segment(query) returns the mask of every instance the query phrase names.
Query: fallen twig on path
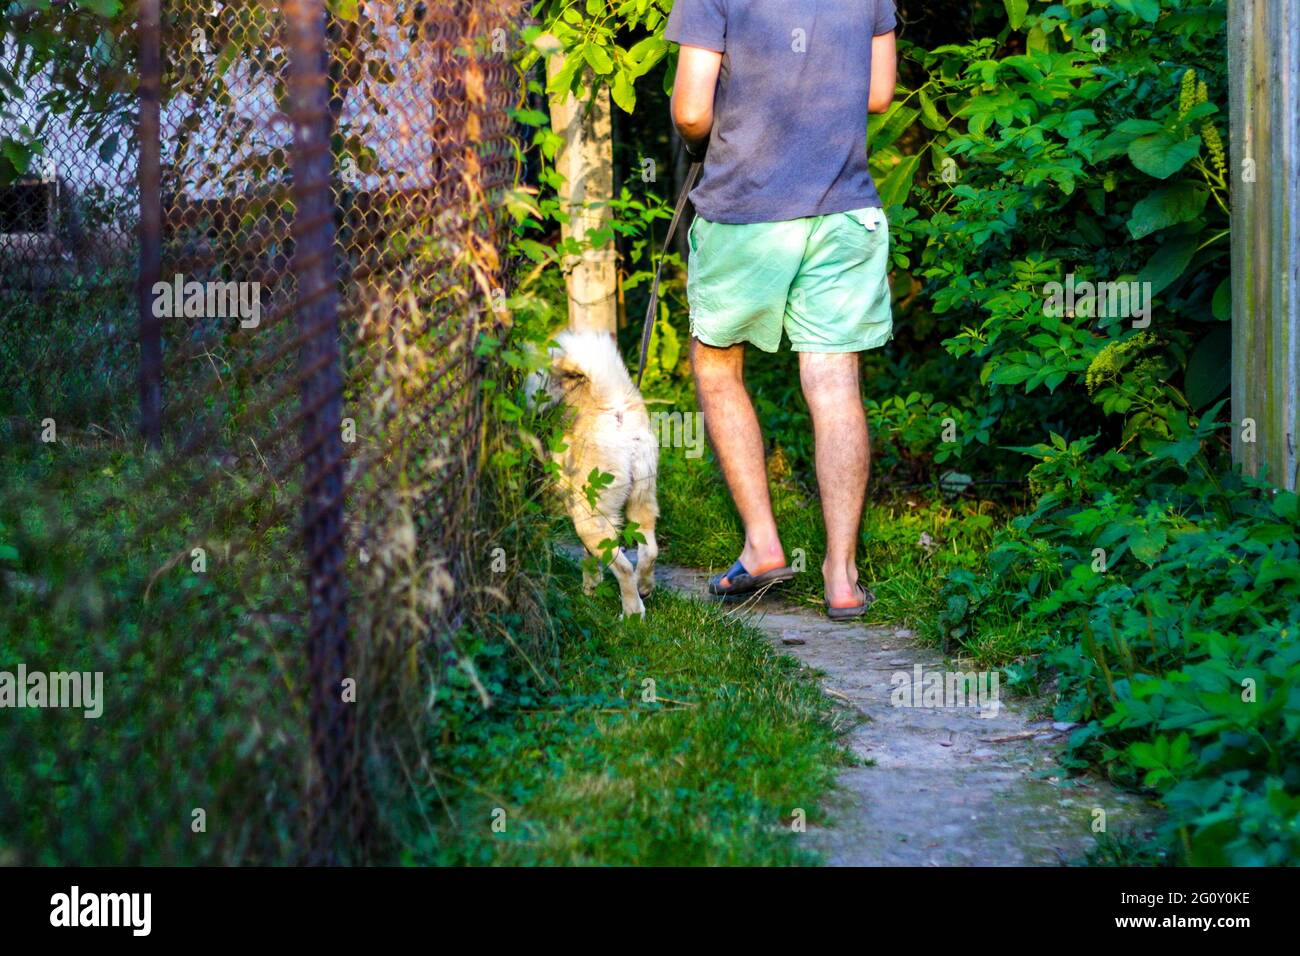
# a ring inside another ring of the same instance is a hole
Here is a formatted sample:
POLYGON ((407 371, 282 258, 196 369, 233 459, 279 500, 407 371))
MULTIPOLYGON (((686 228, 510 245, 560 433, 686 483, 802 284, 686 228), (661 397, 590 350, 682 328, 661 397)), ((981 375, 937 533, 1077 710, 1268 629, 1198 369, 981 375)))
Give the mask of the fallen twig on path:
POLYGON ((1042 732, 1036 730, 1032 731, 1025 731, 992 738, 981 738, 982 742, 993 743, 1001 743, 1033 738, 1037 737, 1042 732))

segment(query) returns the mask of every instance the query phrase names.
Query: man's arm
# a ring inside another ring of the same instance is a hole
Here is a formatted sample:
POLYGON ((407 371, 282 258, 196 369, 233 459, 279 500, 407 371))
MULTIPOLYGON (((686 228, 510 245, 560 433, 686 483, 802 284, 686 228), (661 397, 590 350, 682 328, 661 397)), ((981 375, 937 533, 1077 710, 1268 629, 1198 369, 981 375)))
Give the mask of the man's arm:
POLYGON ((897 70, 897 59, 895 33, 891 31, 874 37, 872 43, 871 73, 868 106, 868 113, 886 113, 892 103, 895 93, 897 70))
POLYGON ((692 155, 702 155, 714 121, 714 100, 723 54, 703 48, 684 45, 680 47, 671 104, 672 119, 692 155))

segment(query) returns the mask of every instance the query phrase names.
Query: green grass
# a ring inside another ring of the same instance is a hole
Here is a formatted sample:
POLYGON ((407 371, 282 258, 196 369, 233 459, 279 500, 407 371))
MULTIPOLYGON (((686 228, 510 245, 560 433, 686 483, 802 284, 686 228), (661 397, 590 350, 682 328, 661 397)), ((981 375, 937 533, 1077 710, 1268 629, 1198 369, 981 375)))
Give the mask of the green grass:
MULTIPOLYGON (((30 711, 0 743, 0 814, 13 822, 0 833, 0 860, 47 863, 196 862, 285 862, 296 858, 301 781, 308 777, 296 485, 290 479, 256 490, 264 465, 250 446, 219 462, 200 455, 154 475, 158 462, 136 441, 130 356, 99 355, 97 364, 62 363, 43 338, 9 334, 0 341, 0 367, 31 367, 44 355, 53 369, 0 400, 0 433, 12 451, 0 467, 0 625, 10 663, 106 671, 106 712, 98 723, 30 711), (196 841, 188 828, 190 810, 203 801, 213 836, 196 841), (59 421, 59 443, 38 443, 32 425, 47 413, 59 421), (207 571, 192 571, 189 549, 198 542, 208 549, 207 571)), ((577 567, 564 562, 529 578, 544 609, 515 602, 516 621, 470 614, 474 633, 429 653, 450 666, 421 671, 413 698, 370 695, 375 720, 394 720, 418 745, 393 744, 393 724, 371 723, 380 746, 367 750, 384 824, 383 859, 419 863, 804 864, 817 861, 788 821, 801 808, 810 824, 826 822, 821 803, 844 759, 833 711, 809 673, 771 649, 760 634, 708 607, 661 592, 651 597, 647 621, 618 621, 618 598, 609 578, 592 598, 581 596, 577 567), (550 632, 549 657, 530 667, 514 651, 539 627, 550 632), (495 705, 485 713, 474 680, 480 680, 495 705), (497 807, 506 811, 504 833, 491 826, 497 807)), ((383 614, 360 585, 350 594, 355 640, 365 640, 361 620, 383 614)), ((200 424, 223 426, 238 407, 217 403, 202 422, 174 421, 169 435, 200 424)), ((68 341, 87 309, 59 314, 68 341)), ((537 553, 517 540, 495 537, 512 554, 537 553)))
POLYGON ((297 819, 285 803, 297 784, 308 745, 301 696, 283 692, 304 677, 292 612, 303 600, 299 568, 289 557, 295 537, 287 522, 270 525, 251 549, 229 557, 225 543, 242 541, 241 525, 266 518, 282 501, 267 495, 243 512, 230 513, 229 488, 203 488, 194 469, 183 467, 155 474, 157 459, 101 435, 65 431, 58 444, 46 446, 0 421, 0 435, 10 450, 0 470, 0 667, 103 672, 103 715, 86 721, 75 711, 19 711, 0 743, 0 857, 27 864, 120 864, 128 862, 277 862, 292 858, 297 819), (193 807, 202 806, 213 822, 212 839, 195 839, 188 825, 193 807), (209 564, 203 573, 193 572, 190 547, 205 547, 209 564))
MULTIPOLYGON (((957 567, 978 571, 993 534, 1011 516, 989 501, 967 500, 945 501, 931 493, 905 494, 872 483, 863 519, 859 550, 859 572, 878 597, 868 622, 913 627, 928 644, 943 645, 939 592, 947 573, 957 567)), ((676 564, 718 571, 728 569, 744 543, 740 522, 712 454, 687 460, 680 449, 665 449, 661 452, 659 482, 661 559, 676 564)), ((787 600, 822 608, 821 562, 825 544, 823 520, 812 474, 794 476, 780 448, 769 455, 769 473, 775 515, 788 562, 799 568, 801 550, 803 571, 781 591, 787 600)), ((1032 640, 1013 616, 1009 616, 982 629, 977 641, 964 649, 983 663, 997 664, 1028 654, 1032 640)))
MULTIPOLYGON (((408 853, 408 862, 454 864, 774 865, 818 862, 789 824, 795 809, 803 809, 810 824, 825 822, 820 804, 846 754, 837 742, 835 716, 812 676, 789 657, 775 653, 758 632, 710 607, 660 590, 650 598, 646 620, 619 621, 617 594, 608 578, 590 599, 580 595, 577 567, 567 564, 558 576, 554 612, 559 642, 548 679, 523 678, 518 667, 502 658, 495 687, 497 703, 487 715, 457 723, 453 700, 445 702, 453 718, 439 756, 438 791, 430 793, 427 813, 438 831, 408 853), (504 810, 504 832, 493 831, 494 811, 504 810), (646 701, 648 681, 653 681, 655 702, 646 701)), ((483 649, 501 656, 499 641, 483 649)))

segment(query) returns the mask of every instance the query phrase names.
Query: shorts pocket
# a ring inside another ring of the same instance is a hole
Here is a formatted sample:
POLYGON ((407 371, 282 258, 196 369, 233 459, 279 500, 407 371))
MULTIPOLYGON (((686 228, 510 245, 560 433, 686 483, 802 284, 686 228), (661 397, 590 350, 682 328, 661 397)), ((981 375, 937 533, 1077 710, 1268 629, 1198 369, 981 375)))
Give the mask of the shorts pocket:
POLYGON ((874 207, 866 207, 861 209, 849 211, 845 214, 860 224, 870 232, 874 232, 883 227, 887 232, 888 224, 882 208, 874 207))
POLYGON ((693 215, 689 226, 687 230, 687 237, 689 250, 692 254, 696 252, 698 248, 698 240, 696 236, 696 230, 697 226, 701 220, 698 215, 693 215))

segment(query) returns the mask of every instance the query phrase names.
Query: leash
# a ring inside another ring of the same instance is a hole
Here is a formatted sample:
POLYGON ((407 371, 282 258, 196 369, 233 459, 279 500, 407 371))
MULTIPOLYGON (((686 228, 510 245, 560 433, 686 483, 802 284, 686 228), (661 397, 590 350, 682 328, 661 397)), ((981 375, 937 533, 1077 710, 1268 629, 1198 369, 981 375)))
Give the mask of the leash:
POLYGON ((662 245, 661 252, 650 290, 650 297, 644 322, 636 380, 636 385, 639 390, 646 365, 648 349, 658 304, 660 283, 664 261, 684 211, 688 195, 693 188, 702 168, 702 162, 692 162, 676 203, 675 210, 662 245))

